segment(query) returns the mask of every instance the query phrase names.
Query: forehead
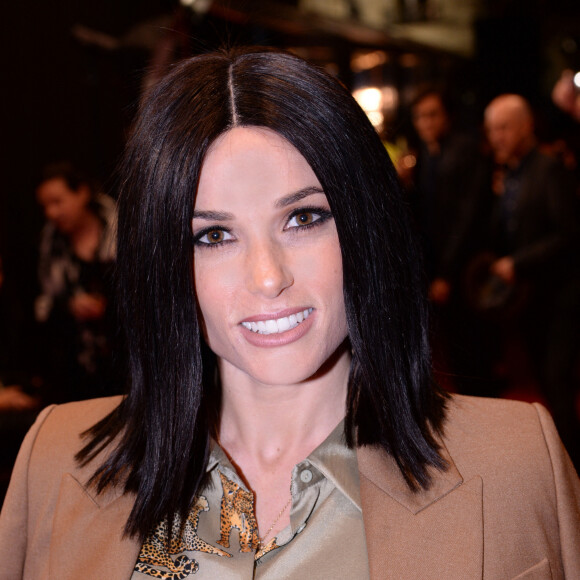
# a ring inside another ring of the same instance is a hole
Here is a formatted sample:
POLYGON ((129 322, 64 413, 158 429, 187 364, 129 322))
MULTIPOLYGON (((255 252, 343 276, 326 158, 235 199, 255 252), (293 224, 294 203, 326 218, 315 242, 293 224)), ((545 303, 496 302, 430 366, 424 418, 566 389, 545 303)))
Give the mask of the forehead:
POLYGON ((68 195, 74 195, 74 193, 68 186, 64 178, 59 177, 55 177, 44 181, 38 187, 37 192, 37 196, 40 200, 64 197, 68 195))
POLYGON ((491 126, 518 127, 524 124, 526 118, 525 115, 520 108, 508 102, 501 103, 497 103, 489 108, 485 116, 486 125, 491 126))
POLYGON ((428 94, 420 100, 414 105, 413 110, 415 113, 420 112, 427 110, 432 110, 443 111, 443 105, 441 99, 438 95, 434 94, 428 94))
POLYGON ((319 184, 315 174, 299 151, 283 137, 269 129, 258 127, 236 127, 221 135, 210 147, 203 163, 196 198, 196 207, 210 199, 226 203, 233 203, 236 197, 245 196, 257 197, 285 195, 293 190, 319 184))

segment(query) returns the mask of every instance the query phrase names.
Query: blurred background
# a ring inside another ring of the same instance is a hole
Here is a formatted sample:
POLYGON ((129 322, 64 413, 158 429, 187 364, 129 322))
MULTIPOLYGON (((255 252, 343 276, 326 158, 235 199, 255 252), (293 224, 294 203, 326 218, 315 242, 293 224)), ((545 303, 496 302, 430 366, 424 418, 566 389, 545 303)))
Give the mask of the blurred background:
MULTIPOLYGON (((580 69, 580 7, 575 0, 197 0, 50 1, 5 2, 2 37, 4 181, 2 189, 2 228, 11 240, 21 232, 24 240, 42 222, 33 194, 40 168, 48 162, 71 157, 104 183, 108 184, 149 67, 227 44, 256 43, 288 48, 336 73, 351 90, 372 86, 381 90, 386 131, 394 141, 404 129, 406 107, 413 91, 422 82, 433 81, 449 85, 470 122, 478 123, 483 108, 492 97, 503 92, 521 93, 538 105, 550 106, 550 90, 564 68, 580 69)), ((546 118, 545 131, 555 130, 552 120, 546 118)), ((16 245, 21 253, 27 245, 26 241, 16 245)))
MULTIPOLYGON (((39 407, 51 401, 85 397, 54 391, 57 380, 46 369, 47 347, 39 330, 38 296, 46 292, 39 280, 46 224, 52 219, 38 187, 47 179, 46 166, 64 161, 83 172, 97 190, 115 200, 117 193, 115 170, 129 126, 143 92, 177 60, 226 45, 259 44, 285 48, 321 66, 339 78, 355 95, 376 127, 410 191, 414 188, 411 176, 422 144, 413 113, 418 93, 429 85, 445 95, 454 127, 470 135, 483 159, 491 155, 483 127, 483 112, 491 100, 502 93, 516 93, 526 98, 533 109, 537 142, 574 176, 575 196, 578 191, 578 117, 553 99, 553 90, 565 71, 580 87, 580 6, 578 0, 105 0, 98 1, 32 0, 4 4, 1 41, 3 179, 0 188, 0 254, 2 262, 0 378, 6 387, 18 385, 17 394, 11 390, 0 425, 5 456, 1 479, 6 477, 21 434, 39 407)), ((439 380, 451 390, 548 402, 521 336, 505 321, 514 320, 513 311, 484 312, 471 280, 462 293, 461 306, 446 314, 446 299, 434 301, 435 318, 441 318, 441 340, 434 338, 435 365, 439 380), (479 361, 454 364, 454 341, 482 353, 479 361)), ((474 243, 472 255, 462 257, 454 279, 463 280, 463 270, 484 243, 474 243)), ((575 361, 573 381, 578 379, 578 336, 567 341, 575 361)), ((469 220, 469 230, 486 229, 486 213, 469 220)), ((568 320, 578 313, 576 286, 572 288, 568 320)), ((491 200, 493 186, 486 182, 491 200)), ((568 387, 576 397, 575 385, 568 387)))

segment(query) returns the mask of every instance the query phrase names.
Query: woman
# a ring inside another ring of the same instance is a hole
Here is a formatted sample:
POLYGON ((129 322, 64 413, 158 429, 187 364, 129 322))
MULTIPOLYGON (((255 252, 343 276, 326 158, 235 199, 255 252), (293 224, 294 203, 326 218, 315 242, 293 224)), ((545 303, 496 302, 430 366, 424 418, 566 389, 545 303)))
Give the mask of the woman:
POLYGON ((420 262, 393 168, 376 134, 347 91, 332 78, 291 55, 259 48, 200 56, 182 63, 150 92, 143 105, 126 151, 119 220, 119 290, 130 355, 131 381, 129 397, 66 405, 45 411, 24 444, 0 521, 1 578, 120 578, 292 578, 300 574, 315 578, 455 578, 562 577, 580 572, 579 483, 545 409, 519 403, 447 397, 431 384, 425 301, 420 262))

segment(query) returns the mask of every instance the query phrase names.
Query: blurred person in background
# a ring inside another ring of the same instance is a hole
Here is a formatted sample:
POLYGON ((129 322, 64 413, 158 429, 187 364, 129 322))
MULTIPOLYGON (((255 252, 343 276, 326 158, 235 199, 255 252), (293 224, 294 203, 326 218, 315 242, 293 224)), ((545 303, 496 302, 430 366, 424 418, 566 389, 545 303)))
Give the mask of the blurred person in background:
POLYGON ((529 103, 519 95, 505 94, 494 99, 485 110, 485 129, 497 166, 494 187, 495 196, 490 228, 490 243, 497 258, 490 266, 491 273, 509 288, 526 287, 527 301, 516 322, 543 395, 551 409, 562 437, 577 465, 579 460, 580 431, 576 409, 578 381, 574 370, 580 343, 580 321, 579 212, 573 177, 558 160, 539 151, 535 135, 533 114, 529 103))
POLYGON ((556 143, 556 151, 562 158, 567 167, 575 172, 577 192, 580 196, 580 74, 567 69, 562 72, 552 90, 552 101, 564 115, 563 129, 561 138, 556 143))
POLYGON ((481 347, 487 336, 480 320, 475 319, 465 307, 461 294, 461 281, 464 268, 471 256, 483 246, 484 233, 482 215, 486 213, 488 185, 488 164, 480 150, 480 141, 477 135, 460 132, 453 127, 452 108, 449 97, 442 91, 434 87, 425 87, 417 93, 411 104, 412 123, 420 142, 410 163, 408 156, 401 159, 399 167, 408 167, 399 172, 409 191, 412 210, 422 239, 429 285, 429 295, 434 311, 434 350, 444 367, 454 375, 455 387, 464 392, 481 395, 496 395, 494 384, 490 379, 490 364, 485 355, 487 349, 481 347))
POLYGON ((555 84, 552 90, 552 100, 559 108, 568 114, 577 121, 580 122, 580 88, 576 85, 574 72, 569 69, 565 69, 561 74, 558 80, 555 84))
POLYGON ((117 341, 114 311, 112 304, 112 270, 116 248, 116 209, 114 200, 102 193, 97 193, 89 180, 69 162, 63 162, 46 167, 36 193, 48 221, 41 235, 39 258, 39 275, 41 290, 35 304, 35 315, 43 330, 41 343, 44 377, 48 383, 46 394, 48 400, 66 401, 115 394, 120 391, 113 355, 117 341))

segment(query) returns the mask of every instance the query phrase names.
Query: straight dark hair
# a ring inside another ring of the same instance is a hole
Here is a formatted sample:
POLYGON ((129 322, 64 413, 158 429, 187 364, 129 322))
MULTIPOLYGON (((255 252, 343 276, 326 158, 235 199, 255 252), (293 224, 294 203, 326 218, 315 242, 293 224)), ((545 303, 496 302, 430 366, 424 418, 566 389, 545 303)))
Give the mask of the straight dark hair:
POLYGON ((118 282, 120 307, 130 355, 130 392, 118 408, 88 432, 89 441, 76 458, 84 465, 112 444, 91 480, 100 492, 110 484, 123 485, 126 493, 135 493, 135 502, 125 532, 142 538, 165 517, 186 516, 196 493, 205 483, 210 437, 218 419, 220 394, 214 378, 215 358, 201 338, 195 298, 191 222, 202 163, 210 145, 221 135, 235 126, 268 127, 289 141, 306 159, 322 185, 334 215, 342 253, 346 313, 353 356, 348 389, 345 430, 348 445, 377 445, 393 456, 412 490, 429 487, 429 467, 444 468, 435 435, 441 432, 445 413, 445 394, 432 384, 427 329, 427 307, 421 260, 395 170, 375 130, 346 88, 327 73, 288 53, 261 48, 243 48, 195 57, 181 63, 145 97, 129 139, 123 164, 119 213, 118 282))

